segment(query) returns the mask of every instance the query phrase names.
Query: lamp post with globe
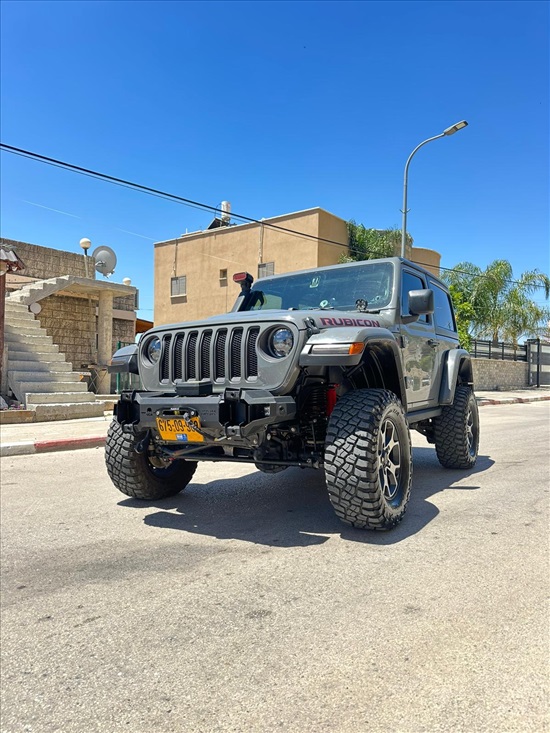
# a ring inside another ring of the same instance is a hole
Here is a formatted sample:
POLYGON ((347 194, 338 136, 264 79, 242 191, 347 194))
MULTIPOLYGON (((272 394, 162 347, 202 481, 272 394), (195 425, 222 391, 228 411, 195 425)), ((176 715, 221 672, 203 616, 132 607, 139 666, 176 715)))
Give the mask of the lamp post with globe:
POLYGON ((80 247, 84 250, 85 264, 85 277, 87 278, 89 277, 88 272, 88 251, 91 246, 91 240, 87 238, 82 238, 80 241, 80 247))

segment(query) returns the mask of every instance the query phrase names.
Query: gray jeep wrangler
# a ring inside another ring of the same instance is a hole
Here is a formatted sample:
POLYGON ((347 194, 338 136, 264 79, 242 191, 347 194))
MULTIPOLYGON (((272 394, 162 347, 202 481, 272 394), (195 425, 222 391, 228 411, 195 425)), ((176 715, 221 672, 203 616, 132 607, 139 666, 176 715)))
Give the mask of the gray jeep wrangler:
POLYGON ((106 466, 115 487, 128 496, 151 502, 178 493, 190 483, 199 461, 251 462, 262 472, 277 473, 291 466, 324 469, 329 498, 339 518, 354 527, 387 530, 401 521, 411 492, 412 462, 409 428, 414 428, 434 444, 439 461, 445 468, 468 469, 474 465, 478 452, 479 424, 470 357, 459 345, 451 301, 445 283, 414 263, 395 257, 319 268, 263 278, 254 283, 248 272, 233 276, 242 289, 231 312, 195 322, 158 326, 145 333, 138 344, 115 352, 110 371, 139 373, 143 390, 122 392, 106 442, 106 466))

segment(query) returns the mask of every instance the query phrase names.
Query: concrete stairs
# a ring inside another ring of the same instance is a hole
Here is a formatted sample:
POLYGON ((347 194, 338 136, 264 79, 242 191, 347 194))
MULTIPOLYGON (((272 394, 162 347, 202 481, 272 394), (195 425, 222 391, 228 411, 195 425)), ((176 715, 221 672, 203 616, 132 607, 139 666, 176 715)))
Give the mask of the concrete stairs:
POLYGON ((9 299, 12 303, 19 303, 27 306, 39 301, 63 289, 69 285, 74 278, 70 276, 61 276, 35 282, 22 288, 14 293, 10 294, 9 299))
POLYGON ((95 395, 87 390, 87 384, 80 381, 80 374, 72 371, 72 365, 67 362, 57 346, 28 309, 27 302, 23 302, 21 297, 17 298, 23 291, 35 288, 34 293, 26 293, 30 299, 37 295, 36 286, 48 283, 56 288, 51 291, 59 290, 59 283, 52 283, 63 278, 52 278, 52 282, 44 281, 29 286, 6 298, 5 315, 5 345, 8 357, 7 367, 8 385, 18 400, 29 410, 35 411, 37 421, 60 420, 102 416, 105 408, 104 403, 95 399, 95 395))

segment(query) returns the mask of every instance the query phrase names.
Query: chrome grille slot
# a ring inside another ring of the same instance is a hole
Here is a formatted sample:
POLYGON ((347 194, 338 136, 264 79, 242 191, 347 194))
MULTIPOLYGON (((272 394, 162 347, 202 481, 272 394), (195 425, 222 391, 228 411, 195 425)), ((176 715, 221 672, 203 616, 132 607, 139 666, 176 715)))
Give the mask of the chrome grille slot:
POLYGON ((222 329, 217 333, 215 347, 215 380, 226 378, 225 348, 227 337, 227 329, 222 329))
POLYGON ((162 355, 160 367, 160 381, 168 381, 170 377, 170 371, 169 373, 170 363, 170 348, 172 336, 173 335, 169 334, 164 336, 163 341, 162 355))
POLYGON ((198 333, 195 331, 189 334, 186 347, 186 381, 197 379, 196 360, 196 349, 198 337, 198 333))
POLYGON ((203 333, 201 342, 200 357, 200 366, 199 379, 211 378, 210 357, 210 350, 212 338, 212 331, 207 331, 203 333))
POLYGON ((258 357, 256 349, 256 344, 260 330, 259 327, 254 327, 249 330, 247 335, 246 356, 246 371, 245 378, 254 377, 258 377, 258 357))
POLYGON ((230 373, 229 375, 230 379, 241 377, 241 349, 243 334, 243 328, 237 328, 232 331, 230 345, 230 373))

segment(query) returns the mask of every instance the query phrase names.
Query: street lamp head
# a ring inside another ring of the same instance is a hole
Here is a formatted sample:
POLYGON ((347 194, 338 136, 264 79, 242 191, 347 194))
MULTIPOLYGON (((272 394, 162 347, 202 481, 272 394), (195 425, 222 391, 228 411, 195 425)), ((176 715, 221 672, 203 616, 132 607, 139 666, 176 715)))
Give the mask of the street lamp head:
POLYGON ((462 120, 447 128, 441 133, 425 140, 418 145, 416 147, 409 156, 406 163, 404 172, 403 195, 403 207, 401 211, 403 216, 401 234, 401 257, 405 257, 406 244, 407 206, 407 197, 408 171, 409 165, 413 157, 419 149, 428 143, 437 139, 440 139, 445 136, 449 136, 468 125, 467 121, 462 120))
POLYGON ((445 129, 443 132, 444 135, 449 136, 453 134, 461 129, 465 128, 468 125, 467 121, 463 120, 445 129))
POLYGON ((80 241, 80 245, 83 250, 84 250, 85 254, 87 254, 87 250, 91 247, 91 240, 87 238, 82 238, 80 241))

